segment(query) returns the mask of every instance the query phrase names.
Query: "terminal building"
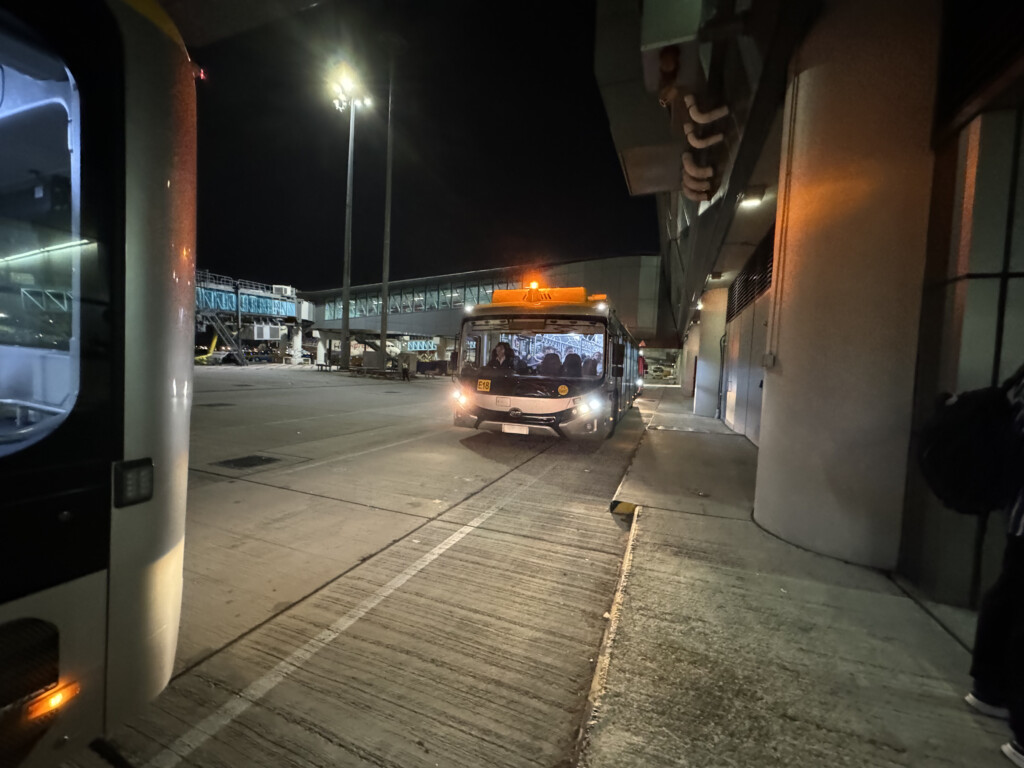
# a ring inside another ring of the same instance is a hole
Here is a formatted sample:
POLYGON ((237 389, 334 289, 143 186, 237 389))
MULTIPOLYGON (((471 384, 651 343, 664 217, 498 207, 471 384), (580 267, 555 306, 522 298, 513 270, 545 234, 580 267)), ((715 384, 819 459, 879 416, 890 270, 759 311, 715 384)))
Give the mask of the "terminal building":
POLYGON ((972 605, 999 569, 1005 520, 963 517, 942 507, 925 488, 914 461, 916 434, 939 394, 1000 383, 1024 362, 1024 174, 1020 174, 1024 93, 1024 7, 1021 3, 855 0, 718 3, 597 0, 595 70, 628 191, 658 200, 662 269, 682 344, 697 349, 695 412, 720 418, 760 447, 753 519, 788 542, 843 560, 896 572, 927 597, 956 605, 972 605))
MULTIPOLYGON (((532 281, 551 286, 584 286, 589 292, 606 294, 620 319, 638 341, 644 340, 648 347, 676 346, 677 333, 668 306, 660 271, 661 257, 655 254, 614 257, 528 267, 508 267, 388 282, 388 335, 395 343, 394 351, 432 352, 440 361, 445 359, 454 342, 467 309, 479 303, 488 303, 493 289, 524 288, 532 281)), ((381 323, 382 285, 378 284, 352 286, 350 290, 350 330, 353 358, 358 358, 364 346, 378 347, 381 323)), ((300 297, 313 305, 315 321, 310 328, 318 337, 318 358, 322 358, 326 348, 337 348, 342 338, 342 289, 298 293, 300 297)))

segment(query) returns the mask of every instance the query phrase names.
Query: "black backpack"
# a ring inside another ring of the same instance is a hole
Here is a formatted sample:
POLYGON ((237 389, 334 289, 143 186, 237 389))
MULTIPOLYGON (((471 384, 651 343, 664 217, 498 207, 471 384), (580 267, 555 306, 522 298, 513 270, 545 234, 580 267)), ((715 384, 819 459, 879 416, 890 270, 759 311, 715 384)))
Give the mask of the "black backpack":
POLYGON ((966 392, 952 398, 947 395, 942 397, 920 435, 918 458, 922 474, 933 492, 946 507, 963 514, 976 515, 1007 507, 1019 492, 1024 481, 1024 437, 1014 422, 1015 410, 1007 395, 1010 390, 1020 379, 1023 369, 1004 384, 966 392))

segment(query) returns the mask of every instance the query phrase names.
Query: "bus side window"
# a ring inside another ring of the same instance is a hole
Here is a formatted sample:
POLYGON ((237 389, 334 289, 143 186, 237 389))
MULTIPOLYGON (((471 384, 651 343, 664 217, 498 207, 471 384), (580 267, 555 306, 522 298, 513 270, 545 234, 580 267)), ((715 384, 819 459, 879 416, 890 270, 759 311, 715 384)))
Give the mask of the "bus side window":
POLYGON ((466 338, 463 350, 463 358, 462 363, 464 366, 476 368, 480 367, 479 358, 479 351, 481 348, 481 338, 478 336, 471 336, 466 338))
POLYGON ((612 348, 612 377, 621 377, 623 374, 623 366, 625 355, 625 345, 618 341, 614 341, 612 348))

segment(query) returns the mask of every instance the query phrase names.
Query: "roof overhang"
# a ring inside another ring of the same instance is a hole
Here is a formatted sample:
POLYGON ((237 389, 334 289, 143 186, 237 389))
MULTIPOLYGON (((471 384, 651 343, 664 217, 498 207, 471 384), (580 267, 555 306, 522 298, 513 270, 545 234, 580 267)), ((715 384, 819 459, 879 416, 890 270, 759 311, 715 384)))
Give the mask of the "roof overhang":
POLYGON ((202 47, 245 32, 292 14, 320 5, 320 0, 158 0, 178 28, 188 47, 202 47))

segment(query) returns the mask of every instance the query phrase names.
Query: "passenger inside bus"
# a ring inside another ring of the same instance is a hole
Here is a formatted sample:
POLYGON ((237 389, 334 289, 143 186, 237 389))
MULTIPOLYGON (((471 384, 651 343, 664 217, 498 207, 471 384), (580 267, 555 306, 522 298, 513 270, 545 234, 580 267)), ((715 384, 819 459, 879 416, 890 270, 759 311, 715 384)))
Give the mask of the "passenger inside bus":
POLYGON ((538 375, 553 377, 561 375, 562 366, 562 362, 557 353, 552 352, 545 354, 538 368, 538 375))
POLYGON ((568 353, 566 357, 561 369, 561 376, 580 378, 583 374, 582 369, 582 361, 580 355, 573 353, 568 353))

